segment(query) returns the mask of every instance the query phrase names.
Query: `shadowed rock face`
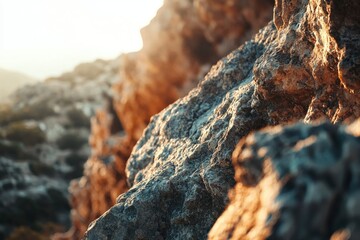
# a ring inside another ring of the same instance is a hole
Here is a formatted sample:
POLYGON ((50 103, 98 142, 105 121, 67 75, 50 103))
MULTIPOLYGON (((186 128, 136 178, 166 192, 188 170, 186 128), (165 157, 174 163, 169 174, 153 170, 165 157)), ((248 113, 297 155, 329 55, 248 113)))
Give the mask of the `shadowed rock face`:
MULTIPOLYGON (((253 39, 234 51, 215 65, 200 84, 186 96, 152 118, 151 122, 133 150, 127 165, 127 176, 131 187, 128 192, 120 195, 116 205, 89 226, 86 239, 205 239, 211 227, 226 206, 228 189, 234 185, 233 170, 230 157, 239 139, 254 130, 270 125, 282 124, 303 119, 307 122, 328 119, 333 123, 352 120, 359 117, 359 90, 356 86, 353 73, 358 70, 356 48, 358 41, 359 22, 353 14, 348 15, 339 9, 359 6, 355 0, 343 4, 338 1, 324 1, 318 0, 302 1, 277 1, 274 13, 274 21, 260 31, 253 39), (346 19, 346 24, 338 27, 337 18, 346 19), (354 55, 350 50, 355 48, 354 55)), ((269 181, 274 181, 271 175, 269 181)))
POLYGON ((289 127, 279 127, 269 128, 249 136, 241 140, 233 154, 236 185, 230 192, 231 203, 215 224, 209 235, 209 239, 331 239, 359 239, 360 235, 358 218, 360 211, 358 204, 359 200, 360 140, 351 129, 360 128, 360 121, 347 129, 327 123, 314 126, 299 124, 289 127))
POLYGON ((213 63, 250 38, 271 19, 273 0, 231 0, 221 4, 217 1, 203 0, 167 0, 149 25, 142 30, 144 45, 143 49, 138 52, 122 56, 120 75, 120 81, 113 85, 114 95, 114 101, 110 105, 114 111, 105 110, 99 113, 92 123, 92 135, 91 140, 93 152, 92 156, 85 165, 84 177, 79 182, 73 182, 70 189, 73 207, 72 218, 74 228, 65 236, 57 236, 57 239, 77 239, 81 237, 90 223, 109 208, 114 205, 116 196, 128 189, 126 185, 125 165, 133 147, 147 125, 152 115, 157 113, 182 96, 186 95, 198 82, 213 63), (112 129, 113 123, 119 123, 120 119, 122 128, 117 130, 112 129), (106 164, 102 159, 113 159, 110 164, 106 164))

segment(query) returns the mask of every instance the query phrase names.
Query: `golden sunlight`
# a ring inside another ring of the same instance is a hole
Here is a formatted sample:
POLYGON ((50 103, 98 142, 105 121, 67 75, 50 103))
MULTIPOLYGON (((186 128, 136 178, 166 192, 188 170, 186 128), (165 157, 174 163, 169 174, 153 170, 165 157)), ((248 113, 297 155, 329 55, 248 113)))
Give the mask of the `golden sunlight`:
POLYGON ((39 79, 60 74, 71 69, 80 62, 89 61, 99 58, 116 58, 120 53, 134 51, 141 48, 142 44, 139 29, 148 24, 164 0, 133 0, 129 1, 119 0, 102 1, 98 0, 34 0, 30 1, 18 0, 0 0, 0 68, 9 69, 22 72, 39 79))

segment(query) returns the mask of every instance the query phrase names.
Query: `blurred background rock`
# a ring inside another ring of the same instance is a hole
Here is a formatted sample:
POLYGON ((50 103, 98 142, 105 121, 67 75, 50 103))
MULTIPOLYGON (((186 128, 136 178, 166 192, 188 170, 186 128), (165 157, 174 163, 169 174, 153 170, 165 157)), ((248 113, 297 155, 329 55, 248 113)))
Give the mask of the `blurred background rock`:
POLYGON ((48 239, 53 232, 63 231, 70 226, 68 193, 67 189, 71 180, 80 177, 83 172, 83 165, 90 154, 88 139, 90 132, 90 119, 95 113, 97 109, 108 101, 110 94, 110 86, 114 81, 118 81, 118 75, 119 59, 109 61, 97 60, 91 63, 84 63, 79 65, 71 72, 40 82, 23 77, 19 74, 1 74, 6 71, 0 71, 0 77, 6 79, 7 84, 2 84, 2 93, 11 91, 18 84, 31 83, 21 87, 6 98, 4 93, 0 107, 0 239, 48 239))

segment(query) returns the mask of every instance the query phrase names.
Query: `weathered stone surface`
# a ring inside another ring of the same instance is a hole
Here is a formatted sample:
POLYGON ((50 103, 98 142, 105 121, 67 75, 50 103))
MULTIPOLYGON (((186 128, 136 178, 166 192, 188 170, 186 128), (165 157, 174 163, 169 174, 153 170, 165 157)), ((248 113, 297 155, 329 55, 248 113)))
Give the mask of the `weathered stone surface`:
POLYGON ((127 165, 127 172, 130 190, 119 197, 115 206, 91 224, 86 235, 86 239, 205 239, 209 230, 227 203, 227 192, 234 183, 230 157, 239 139, 254 130, 270 125, 283 124, 304 118, 307 123, 326 118, 333 123, 352 120, 359 117, 359 90, 356 86, 358 65, 356 47, 359 42, 359 22, 354 14, 349 15, 340 9, 351 7, 359 10, 356 0, 346 2, 317 0, 303 1, 277 1, 274 14, 274 22, 261 30, 259 34, 216 64, 201 83, 185 97, 153 117, 144 134, 135 147, 127 165), (338 23, 336 19, 346 19, 346 24, 336 27, 338 23), (355 48, 354 52, 344 50, 355 48))
POLYGON ((114 168, 114 165, 105 165, 99 158, 114 158, 115 165, 124 166, 131 151, 153 114, 157 113, 180 97, 188 93, 214 62, 248 39, 271 19, 273 0, 239 1, 232 0, 220 5, 217 1, 167 0, 152 22, 141 31, 145 47, 140 51, 122 56, 120 72, 120 81, 113 86, 114 94, 114 103, 110 106, 116 109, 117 115, 112 111, 105 110, 99 114, 93 125, 92 146, 95 157, 91 157, 86 164, 84 177, 78 182, 73 182, 70 190, 73 201, 72 219, 74 227, 66 236, 57 236, 58 239, 79 238, 92 220, 96 219, 99 215, 115 204, 115 197, 110 198, 112 201, 104 200, 109 193, 114 197, 127 190, 124 168, 114 168), (107 121, 108 117, 115 119, 120 118, 124 130, 118 131, 112 131, 107 121), (98 175, 101 168, 105 176, 109 176, 109 181, 98 175), (107 142, 114 142, 111 152, 107 150, 108 146, 107 142))
MULTIPOLYGON (((360 213, 359 201, 360 145, 360 138, 353 136, 351 131, 347 130, 343 127, 333 125, 328 122, 314 126, 299 124, 289 127, 274 127, 252 134, 241 140, 233 154, 233 162, 235 169, 235 179, 237 183, 230 195, 231 203, 215 224, 209 234, 209 239, 311 239, 360 239, 360 224, 358 217, 360 213), (343 238, 337 236, 342 234, 343 238)), ((360 129, 360 122, 351 127, 360 129)))

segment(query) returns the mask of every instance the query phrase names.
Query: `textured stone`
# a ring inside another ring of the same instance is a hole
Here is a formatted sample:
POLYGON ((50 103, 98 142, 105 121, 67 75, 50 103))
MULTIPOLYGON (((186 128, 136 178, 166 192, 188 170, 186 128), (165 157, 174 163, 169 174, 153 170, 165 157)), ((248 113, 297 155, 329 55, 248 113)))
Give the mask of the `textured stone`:
MULTIPOLYGON (((359 107, 359 90, 356 85, 358 65, 356 47, 359 42, 359 22, 354 14, 348 14, 341 9, 353 7, 352 11, 359 11, 358 3, 354 0, 348 2, 315 0, 305 1, 277 1, 274 12, 274 21, 264 28, 250 41, 246 43, 216 64, 201 83, 185 97, 176 102, 154 117, 134 149, 127 165, 127 174, 130 187, 129 191, 119 196, 116 205, 89 226, 86 239, 205 239, 209 230, 227 204, 227 192, 234 184, 231 154, 240 138, 257 129, 270 125, 284 124, 303 119, 309 123, 325 118, 334 123, 353 120, 360 116, 359 107), (346 23, 338 27, 337 19, 346 19, 346 23), (353 52, 345 50, 356 46, 353 52)), ((325 186, 320 185, 313 188, 323 189, 325 186)))
POLYGON ((100 113, 93 124, 92 147, 96 157, 91 157, 86 164, 84 177, 78 182, 74 182, 70 190, 73 201, 72 219, 74 227, 66 236, 56 236, 60 239, 79 238, 92 220, 96 219, 99 215, 115 204, 115 197, 110 201, 104 200, 110 191, 113 197, 127 190, 124 168, 114 168, 114 165, 124 166, 133 147, 147 125, 152 115, 157 113, 180 97, 188 93, 216 60, 228 53, 237 46, 247 40, 271 19, 273 0, 229 1, 224 4, 220 4, 216 1, 167 0, 149 25, 142 30, 144 46, 140 52, 123 55, 121 59, 120 81, 113 85, 114 101, 111 105, 111 109, 116 109, 116 113, 105 109, 100 113), (119 132, 110 130, 110 126, 107 122, 109 117, 115 119, 119 118, 124 129, 119 132), (104 158, 113 158, 116 163, 107 166, 97 159, 104 158), (109 178, 115 181, 107 181, 98 175, 101 168, 109 178), (108 142, 112 142, 117 138, 110 153, 106 148, 108 142), (113 178, 114 174, 122 177, 113 178), (96 199, 96 205, 92 199, 96 199))
MULTIPOLYGON (((335 126, 328 123, 318 125, 312 126, 300 124, 289 127, 274 127, 252 134, 241 140, 233 154, 233 163, 235 170, 236 185, 229 195, 231 200, 230 204, 215 224, 209 234, 209 239, 331 239, 360 239, 358 215, 360 214, 359 198, 360 144, 360 138, 352 136, 350 131, 345 131, 344 127, 335 126)), ((360 128, 359 122, 354 127, 360 128)))

